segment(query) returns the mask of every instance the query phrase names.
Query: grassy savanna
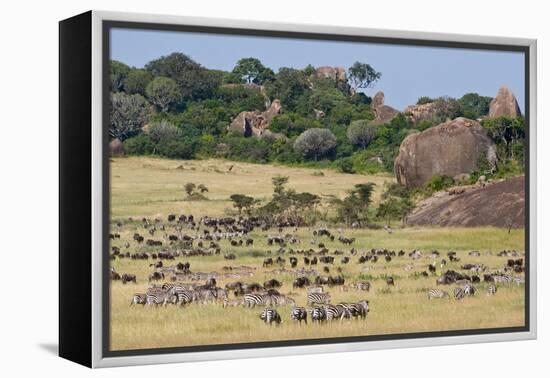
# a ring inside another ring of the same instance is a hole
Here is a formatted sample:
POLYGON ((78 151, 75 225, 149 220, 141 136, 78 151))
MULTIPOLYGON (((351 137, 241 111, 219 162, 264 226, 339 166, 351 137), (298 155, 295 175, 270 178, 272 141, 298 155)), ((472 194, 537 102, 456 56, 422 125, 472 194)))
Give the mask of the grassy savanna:
POLYGON ((235 193, 241 193, 253 196, 257 199, 266 200, 272 195, 273 188, 271 178, 277 175, 289 176, 289 188, 302 192, 311 192, 322 196, 337 195, 341 196, 355 184, 368 181, 376 183, 373 201, 378 201, 384 182, 395 181, 391 175, 385 174, 367 176, 346 174, 327 169, 290 168, 285 166, 254 164, 211 159, 202 161, 196 160, 172 160, 143 157, 132 157, 128 158, 112 158, 110 166, 111 172, 111 214, 113 218, 136 217, 153 217, 166 215, 171 213, 217 216, 223 216, 226 209, 232 208, 229 196, 235 193), (206 185, 209 190, 207 194, 208 201, 185 201, 184 185, 189 182, 206 185))
MULTIPOLYGON (((215 304, 157 307, 130 306, 132 294, 146 292, 149 283, 147 278, 154 268, 149 266, 154 260, 114 259, 110 264, 119 273, 137 274, 137 284, 113 281, 111 285, 111 350, 117 350, 297 339, 519 326, 524 325, 524 286, 499 286, 496 296, 485 296, 485 284, 476 284, 477 296, 458 301, 453 299, 427 300, 426 291, 435 286, 436 277, 447 268, 462 272, 460 268, 463 263, 481 263, 491 270, 502 269, 507 259, 496 255, 502 249, 513 249, 524 252, 524 230, 511 230, 488 228, 412 228, 396 229, 391 235, 384 230, 356 229, 341 229, 343 236, 357 238, 352 246, 360 252, 374 248, 409 251, 420 249, 424 257, 414 261, 407 255, 385 262, 383 257, 376 262, 358 263, 358 256, 352 256, 348 264, 341 264, 341 256, 335 256, 335 265, 329 265, 331 275, 338 275, 337 268, 341 268, 347 283, 365 279, 373 285, 369 292, 343 291, 337 286, 328 289, 334 303, 369 299, 370 311, 366 321, 358 320, 303 325, 293 324, 289 317, 290 306, 278 307, 284 322, 279 326, 267 326, 258 318, 262 308, 223 307, 215 304), (451 250, 457 252, 460 262, 449 262, 443 270, 438 263, 451 250), (424 277, 420 275, 433 261, 437 261, 437 274, 424 277), (395 287, 387 287, 385 280, 388 275, 395 279, 395 287), (432 250, 438 250, 442 255, 436 259, 428 257, 432 250), (468 251, 480 250, 480 257, 469 256, 468 251), (412 263, 412 270, 404 269, 412 263)), ((167 235, 174 232, 166 220, 168 213, 219 216, 232 207, 227 197, 233 193, 241 193, 268 200, 272 192, 271 177, 278 174, 289 176, 289 187, 318 194, 343 196, 354 183, 376 182, 375 202, 385 180, 391 180, 390 176, 368 176, 339 174, 326 169, 323 176, 313 175, 314 170, 228 162, 220 160, 182 161, 142 158, 128 158, 112 160, 112 219, 123 223, 121 227, 112 223, 112 231, 121 235, 111 244, 131 253, 171 249, 159 230, 152 239, 163 240, 163 247, 147 247, 132 240, 134 232, 149 236, 139 220, 143 217, 159 217, 167 227, 167 235), (208 201, 184 201, 183 185, 187 182, 203 183, 209 188, 208 201)), ((276 274, 271 271, 279 266, 262 268, 263 258, 276 256, 277 246, 267 246, 266 236, 276 234, 276 228, 266 232, 256 229, 249 236, 254 239, 254 247, 233 247, 228 240, 220 240, 221 255, 198 257, 181 257, 173 261, 165 261, 165 266, 188 261, 193 272, 223 272, 222 267, 230 265, 245 265, 255 267, 254 276, 244 278, 218 279, 218 286, 223 287, 228 281, 260 282, 273 278, 284 282, 280 292, 295 298, 297 305, 305 306, 306 289, 292 289, 293 274, 276 274), (235 253, 236 261, 224 260, 223 253, 235 253)), ((323 242, 330 251, 343 250, 348 257, 350 248, 325 237, 313 238, 314 227, 300 227, 295 234, 300 240, 300 244, 290 245, 286 249, 317 249, 318 242, 323 242)), ((298 268, 305 267, 301 255, 294 255, 299 258, 298 268)), ((454 285, 439 287, 452 293, 454 285)), ((324 264, 311 267, 322 272, 324 264)), ((183 229, 185 234, 193 235, 196 231, 183 229)), ((282 233, 292 233, 294 229, 288 228, 282 233)), ((338 236, 337 227, 330 228, 338 236)))

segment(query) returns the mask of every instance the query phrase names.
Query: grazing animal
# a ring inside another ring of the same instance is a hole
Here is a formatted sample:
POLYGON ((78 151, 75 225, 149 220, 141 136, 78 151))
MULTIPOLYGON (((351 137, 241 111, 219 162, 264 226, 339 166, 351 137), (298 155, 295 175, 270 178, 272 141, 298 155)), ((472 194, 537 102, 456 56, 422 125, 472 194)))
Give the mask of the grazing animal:
POLYGON ((467 296, 471 296, 475 295, 475 289, 472 285, 468 284, 467 284, 462 287, 458 287, 454 289, 454 295, 455 299, 459 300, 462 299, 467 296))
POLYGON ((341 320, 346 319, 351 319, 352 315, 350 311, 345 305, 341 304, 335 305, 329 305, 331 304, 323 306, 326 313, 326 316, 327 320, 332 320, 337 319, 341 320))
POLYGON ((260 315, 260 319, 264 321, 265 323, 270 325, 274 323, 276 324, 280 324, 282 322, 281 318, 279 314, 275 309, 268 307, 264 309, 260 315))
POLYGON ((266 290, 269 289, 278 288, 282 286, 282 284, 281 282, 276 280, 277 279, 272 279, 267 281, 265 281, 263 286, 266 290))
POLYGON ((308 305, 319 304, 329 304, 331 300, 331 298, 330 294, 326 293, 308 293, 307 296, 307 303, 308 305))
POLYGON ((271 258, 266 258, 265 260, 264 258, 263 265, 261 266, 266 267, 273 265, 273 259, 271 258))
POLYGON ((303 276, 296 278, 293 282, 293 288, 302 288, 306 286, 310 285, 310 281, 308 277, 303 276))
POLYGON ((137 275, 131 274, 123 274, 121 278, 123 284, 125 284, 128 282, 132 282, 137 283, 136 276, 137 275))
POLYGON ((290 316, 292 320, 297 321, 301 324, 302 320, 303 321, 307 324, 307 310, 303 307, 293 307, 291 310, 290 316))
POLYGON ((428 292, 427 296, 430 300, 435 298, 439 299, 444 298, 449 298, 450 300, 450 297, 447 291, 442 290, 438 289, 430 289, 428 292))
POLYGON ((494 283, 490 283, 487 288, 487 295, 489 295, 491 296, 496 294, 497 290, 497 288, 495 284, 494 283))
POLYGON ((327 320, 326 310, 322 307, 315 307, 310 310, 310 315, 312 323, 313 322, 323 322, 327 320))
POLYGON ((170 290, 149 290, 146 295, 146 303, 148 306, 155 305, 162 305, 164 306, 169 303, 176 303, 177 299, 177 296, 173 295, 170 290))
POLYGON ((131 305, 139 305, 137 304, 145 305, 147 301, 147 295, 145 294, 136 293, 135 295, 134 293, 132 300, 131 305))
POLYGON ((386 284, 389 286, 394 286, 394 281, 393 277, 387 277, 386 280, 386 284))
POLYGON ((273 301, 271 295, 267 294, 255 294, 251 293, 249 294, 245 294, 243 298, 243 305, 246 307, 252 308, 256 306, 257 305, 272 305, 273 301))

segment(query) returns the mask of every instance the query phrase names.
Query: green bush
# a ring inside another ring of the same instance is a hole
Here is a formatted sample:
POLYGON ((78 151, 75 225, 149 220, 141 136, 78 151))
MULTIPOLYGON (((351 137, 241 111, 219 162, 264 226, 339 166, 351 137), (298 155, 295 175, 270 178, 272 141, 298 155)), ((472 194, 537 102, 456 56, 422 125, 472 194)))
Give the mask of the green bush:
POLYGON ((150 139, 148 135, 144 134, 140 134, 136 136, 125 140, 123 143, 125 153, 129 155, 149 155, 154 153, 155 147, 155 143, 150 139))

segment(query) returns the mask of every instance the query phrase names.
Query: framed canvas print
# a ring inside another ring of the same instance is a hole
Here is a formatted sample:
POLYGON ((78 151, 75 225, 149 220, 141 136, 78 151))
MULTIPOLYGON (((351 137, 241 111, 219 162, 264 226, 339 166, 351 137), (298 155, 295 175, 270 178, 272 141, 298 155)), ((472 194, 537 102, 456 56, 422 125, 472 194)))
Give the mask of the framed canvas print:
POLYGON ((91 11, 60 22, 60 356, 91 367, 98 367, 527 339, 536 338, 536 148, 536 40, 441 34, 91 11))

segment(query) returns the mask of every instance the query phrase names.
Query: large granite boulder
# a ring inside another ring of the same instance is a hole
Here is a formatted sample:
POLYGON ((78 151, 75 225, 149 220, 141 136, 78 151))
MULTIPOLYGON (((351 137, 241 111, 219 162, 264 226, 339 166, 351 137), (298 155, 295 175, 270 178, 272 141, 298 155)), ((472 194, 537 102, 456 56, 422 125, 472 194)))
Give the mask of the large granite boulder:
POLYGON ((441 226, 446 227, 450 226, 471 227, 488 226, 508 228, 522 228, 525 224, 525 176, 520 176, 494 183, 454 188, 450 190, 438 193, 420 202, 412 212, 407 216, 406 223, 412 226, 441 226))
POLYGON ((384 92, 380 91, 375 94, 372 101, 371 107, 375 115, 375 119, 370 123, 374 125, 379 125, 387 123, 391 121, 399 112, 399 111, 385 104, 385 96, 384 92))
POLYGON ((492 100, 490 104, 489 115, 490 118, 495 118, 503 116, 512 117, 516 117, 522 115, 517 101, 515 97, 509 88, 503 85, 498 91, 497 96, 492 100))
POLYGON ((494 164, 496 160, 496 147, 480 124, 476 121, 464 118, 457 118, 421 132, 412 134, 406 137, 401 144, 398 155, 394 163, 394 169, 397 180, 400 184, 411 188, 422 186, 426 183, 435 175, 443 175, 453 177, 462 174, 468 174, 476 169, 479 158, 484 155, 490 163, 494 164))
POLYGON ((346 70, 342 67, 321 66, 323 67, 318 67, 315 72, 316 76, 322 78, 326 78, 334 80, 342 81, 346 81, 346 70))
POLYGON ((280 101, 276 99, 271 104, 267 110, 263 112, 257 111, 243 111, 234 119, 228 127, 228 131, 247 137, 256 137, 260 138, 264 136, 268 136, 271 138, 276 138, 280 135, 268 131, 269 124, 276 115, 280 113, 282 107, 280 101))

